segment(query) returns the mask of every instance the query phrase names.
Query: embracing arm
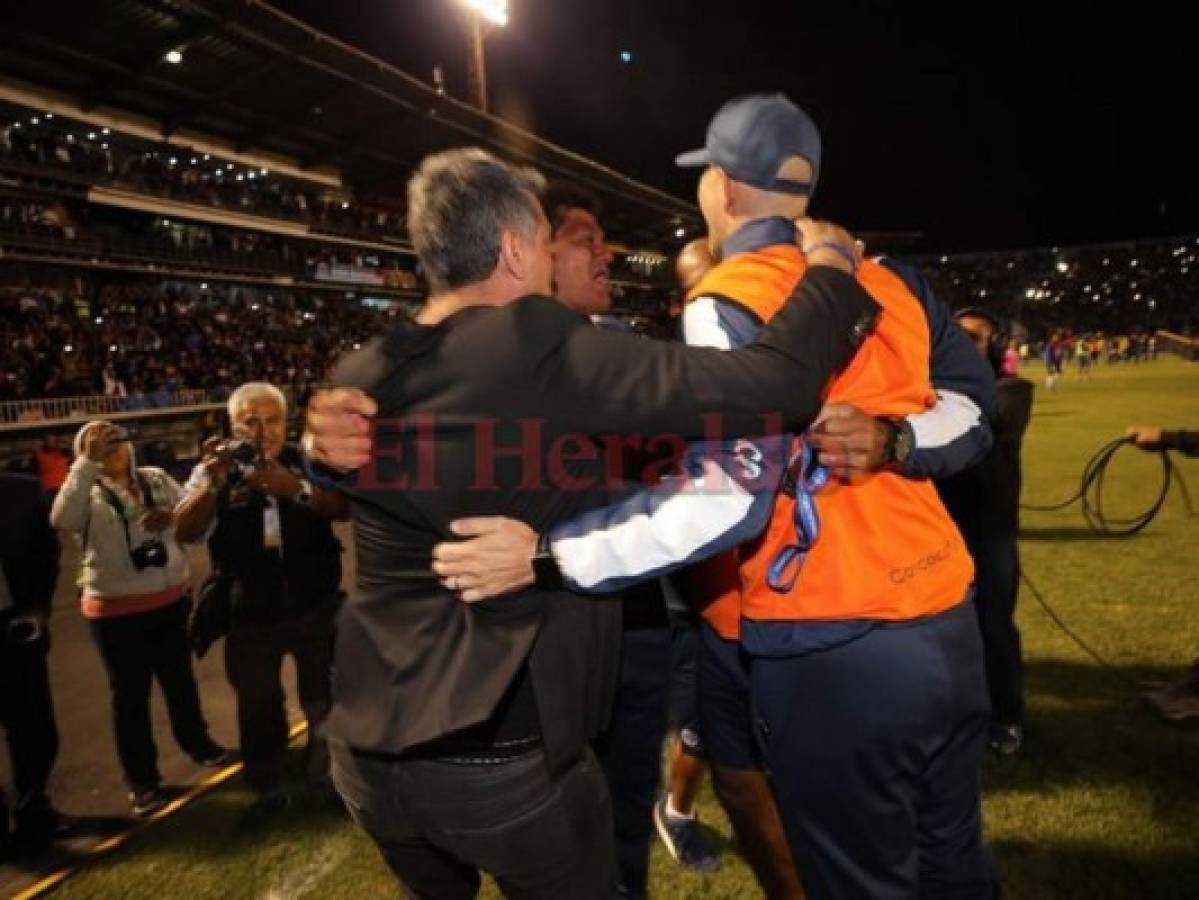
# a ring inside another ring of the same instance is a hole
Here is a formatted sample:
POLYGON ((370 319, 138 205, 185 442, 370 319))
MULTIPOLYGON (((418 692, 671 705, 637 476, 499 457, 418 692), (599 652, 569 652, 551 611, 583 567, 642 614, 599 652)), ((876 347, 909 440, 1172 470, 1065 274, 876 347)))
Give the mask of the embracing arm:
MULTIPOLYGON (((829 267, 812 266, 787 303, 747 348, 731 352, 643 340, 594 329, 563 308, 559 315, 573 317, 573 327, 564 328, 565 319, 546 323, 567 332, 536 364, 536 382, 561 399, 562 411, 575 429, 587 433, 672 433, 685 437, 710 437, 713 415, 723 438, 804 428, 817 414, 827 381, 845 366, 872 326, 879 307, 850 275, 829 267)), ((531 316, 555 319, 549 303, 529 305, 531 316)))

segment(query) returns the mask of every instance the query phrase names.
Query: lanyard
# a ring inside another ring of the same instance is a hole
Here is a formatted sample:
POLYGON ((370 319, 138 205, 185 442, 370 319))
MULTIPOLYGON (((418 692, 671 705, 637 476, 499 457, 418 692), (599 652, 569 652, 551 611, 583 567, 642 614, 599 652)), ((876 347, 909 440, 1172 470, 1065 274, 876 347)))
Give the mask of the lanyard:
POLYGON ((795 498, 794 519, 796 543, 787 545, 776 554, 769 567, 766 579, 768 586, 777 593, 789 593, 794 586, 807 555, 819 536, 820 522, 813 496, 829 482, 830 474, 826 467, 817 463, 813 451, 803 438, 799 438, 797 448, 790 458, 783 480, 782 491, 795 498))

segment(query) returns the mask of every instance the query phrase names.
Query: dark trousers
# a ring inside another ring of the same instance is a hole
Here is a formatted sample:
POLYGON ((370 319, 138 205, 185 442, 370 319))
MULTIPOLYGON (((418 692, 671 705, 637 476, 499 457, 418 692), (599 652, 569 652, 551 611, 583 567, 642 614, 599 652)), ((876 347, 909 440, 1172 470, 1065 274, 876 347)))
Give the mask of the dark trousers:
POLYGON ((208 729, 202 713, 191 661, 186 630, 191 601, 184 599, 163 608, 126 616, 90 620, 89 625, 108 674, 118 755, 127 782, 134 791, 157 787, 161 781, 150 715, 150 692, 152 680, 157 679, 165 699, 172 731, 179 746, 190 755, 201 753, 209 742, 208 729))
MULTIPOLYGON (((16 829, 37 828, 50 811, 46 787, 59 745, 47 668, 48 639, 44 635, 32 642, 14 643, 4 640, 11 616, 0 615, 0 723, 6 731, 14 783, 13 816, 16 829)), ((0 835, 7 830, 7 817, 0 813, 0 835)))
POLYGON ((652 814, 661 772, 662 748, 667 726, 671 668, 671 630, 664 627, 627 630, 623 635, 620 674, 609 728, 594 743, 611 795, 616 846, 621 883, 631 897, 643 896, 647 888, 650 848, 653 828, 652 814))
POLYGON ((324 743, 315 735, 331 706, 331 675, 333 632, 331 607, 326 604, 300 615, 274 624, 235 620, 226 639, 225 648, 226 675, 236 694, 240 748, 244 761, 247 780, 255 790, 265 793, 279 789, 288 739, 288 727, 281 673, 284 656, 291 654, 295 663, 300 704, 309 725, 309 756, 314 765, 325 756, 324 743))
POLYGON ((681 751, 689 755, 704 758, 704 750, 699 726, 697 677, 700 640, 699 624, 695 616, 671 613, 671 651, 668 714, 669 725, 679 731, 681 751))
POLYGON ((332 778, 353 819, 374 839, 389 867, 405 887, 405 896, 422 900, 456 900, 476 897, 482 869, 492 874, 507 897, 535 900, 611 900, 615 885, 610 807, 604 779, 590 750, 558 776, 551 776, 540 751, 502 764, 466 765, 434 760, 386 760, 358 755, 341 746, 332 747, 332 778))
POLYGON ((996 537, 981 539, 969 539, 967 543, 976 565, 975 605, 983 644, 988 690, 992 707, 992 721, 1005 724, 1022 724, 1024 717, 1023 674, 1021 640, 1014 619, 1018 590, 1019 566, 1017 545, 1014 538, 996 537))
POLYGON ((751 678, 754 707, 771 782, 801 878, 810 897, 885 900, 932 898, 989 900, 994 892, 990 863, 982 841, 980 813, 980 768, 988 721, 984 666, 973 604, 967 601, 944 613, 923 620, 877 628, 849 644, 801 657, 753 660, 751 678))

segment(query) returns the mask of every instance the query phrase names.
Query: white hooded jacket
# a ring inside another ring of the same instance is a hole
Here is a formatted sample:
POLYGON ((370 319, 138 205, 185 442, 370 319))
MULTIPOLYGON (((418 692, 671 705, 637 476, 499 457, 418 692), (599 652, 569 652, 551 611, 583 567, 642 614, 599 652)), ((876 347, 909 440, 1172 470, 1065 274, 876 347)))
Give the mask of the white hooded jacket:
MULTIPOLYGON (((78 584, 84 597, 113 600, 128 597, 152 595, 185 586, 189 576, 188 559, 175 538, 173 526, 157 534, 142 527, 138 520, 149 510, 134 494, 101 474, 101 466, 80 453, 77 447, 77 456, 54 502, 50 515, 51 524, 56 528, 75 532, 80 539, 82 554, 78 584), (167 565, 137 570, 130 557, 130 549, 155 538, 162 541, 168 552, 167 565), (129 528, 128 543, 124 525, 103 488, 101 482, 109 488, 122 505, 129 528)), ((181 487, 168 473, 156 467, 137 467, 135 458, 131 457, 131 467, 140 474, 151 493, 155 508, 172 511, 181 496, 181 487)), ((112 610, 98 615, 119 614, 115 603, 112 610)))

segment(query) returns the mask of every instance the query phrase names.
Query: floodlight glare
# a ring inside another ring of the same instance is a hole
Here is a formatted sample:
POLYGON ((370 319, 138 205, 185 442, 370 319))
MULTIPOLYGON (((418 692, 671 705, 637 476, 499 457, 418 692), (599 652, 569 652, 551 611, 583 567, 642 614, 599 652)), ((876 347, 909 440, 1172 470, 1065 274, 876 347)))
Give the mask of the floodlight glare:
POLYGON ((488 22, 496 26, 505 26, 508 22, 508 5, 507 0, 462 0, 468 7, 480 15, 488 22))

